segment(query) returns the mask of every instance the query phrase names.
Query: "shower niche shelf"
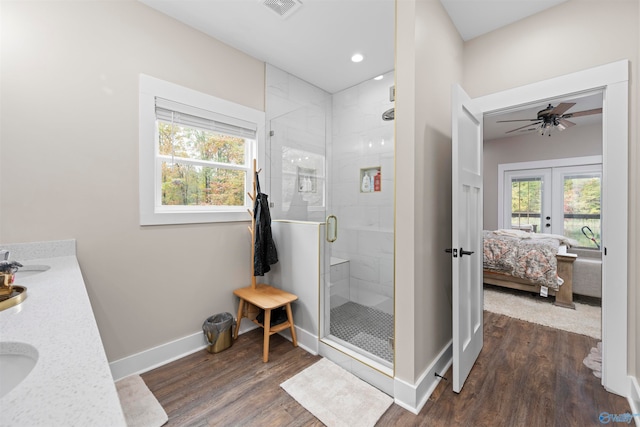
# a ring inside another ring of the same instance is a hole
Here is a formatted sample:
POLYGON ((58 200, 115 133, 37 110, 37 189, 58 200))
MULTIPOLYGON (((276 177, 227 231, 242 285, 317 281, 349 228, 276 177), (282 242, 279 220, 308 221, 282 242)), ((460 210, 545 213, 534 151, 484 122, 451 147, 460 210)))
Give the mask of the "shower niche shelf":
POLYGON ((360 181, 359 179, 361 193, 372 193, 381 191, 381 182, 382 178, 380 166, 373 166, 373 167, 360 168, 360 181))

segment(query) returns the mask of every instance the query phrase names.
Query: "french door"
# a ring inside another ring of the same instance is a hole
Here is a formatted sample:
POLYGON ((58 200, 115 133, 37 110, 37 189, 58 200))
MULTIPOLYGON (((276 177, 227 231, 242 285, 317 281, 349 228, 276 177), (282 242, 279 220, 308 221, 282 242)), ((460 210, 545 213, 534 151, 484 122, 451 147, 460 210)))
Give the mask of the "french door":
POLYGON ((601 163, 582 164, 532 169, 521 169, 513 168, 504 172, 503 201, 503 224, 499 227, 504 228, 518 229, 540 233, 551 233, 570 237, 578 241, 580 247, 598 249, 601 236, 601 190, 602 168, 601 163))

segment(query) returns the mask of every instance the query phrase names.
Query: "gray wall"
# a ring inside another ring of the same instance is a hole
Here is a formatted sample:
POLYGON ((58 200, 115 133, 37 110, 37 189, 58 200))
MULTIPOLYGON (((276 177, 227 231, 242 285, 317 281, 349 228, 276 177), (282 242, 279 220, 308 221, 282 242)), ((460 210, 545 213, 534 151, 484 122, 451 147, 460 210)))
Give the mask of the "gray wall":
POLYGON ((483 161, 484 165, 483 175, 484 191, 483 219, 484 223, 483 228, 487 230, 498 229, 498 168, 499 164, 598 155, 602 155, 602 125, 600 123, 587 126, 576 126, 565 131, 553 133, 551 137, 543 137, 535 132, 527 134, 493 140, 484 141, 483 161))
POLYGON ((1 206, 0 241, 7 243, 77 238, 78 258, 109 361, 113 361, 199 331, 203 321, 213 313, 236 310, 232 290, 250 283, 250 240, 245 223, 226 223, 139 227, 138 198, 138 74, 143 73, 264 111, 264 64, 133 0, 117 1, 66 2, 56 1, 2 2, 2 52, 1 206))
POLYGON ((462 41, 439 1, 427 0, 397 1, 396 82, 396 271, 396 356, 395 373, 397 378, 413 385, 451 340, 451 259, 443 250, 451 243, 451 84, 462 81, 462 41))

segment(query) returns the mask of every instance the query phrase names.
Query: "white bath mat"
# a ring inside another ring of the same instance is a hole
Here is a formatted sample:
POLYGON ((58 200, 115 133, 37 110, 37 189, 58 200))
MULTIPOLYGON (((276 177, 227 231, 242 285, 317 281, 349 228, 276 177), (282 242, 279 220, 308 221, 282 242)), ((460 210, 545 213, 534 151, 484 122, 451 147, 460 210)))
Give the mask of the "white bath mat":
POLYGON ((139 375, 132 375, 116 382, 116 386, 125 418, 128 427, 160 427, 168 421, 168 416, 160 404, 139 375))
POLYGON ((593 371, 593 375, 598 378, 602 378, 602 342, 598 342, 596 347, 591 349, 589 355, 583 360, 583 364, 593 371))
POLYGON ((373 426, 393 402, 392 398, 370 385, 366 383, 332 362, 324 358, 317 362, 281 384, 280 386, 300 404, 328 427, 364 427, 373 426))

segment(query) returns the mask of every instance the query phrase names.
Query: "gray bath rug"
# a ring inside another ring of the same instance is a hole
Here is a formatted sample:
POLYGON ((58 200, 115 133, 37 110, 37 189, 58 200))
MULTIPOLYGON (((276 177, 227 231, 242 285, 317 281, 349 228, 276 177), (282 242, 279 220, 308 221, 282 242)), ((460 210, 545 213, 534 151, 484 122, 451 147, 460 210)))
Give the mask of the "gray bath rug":
POLYGON ((328 427, 365 427, 374 426, 378 420, 393 402, 392 398, 374 387, 366 383, 332 362, 324 358, 279 385, 300 404, 328 427))
POLYGON ((158 427, 164 425, 168 420, 167 414, 139 375, 133 375, 115 382, 116 386, 126 422, 128 427, 158 427))

